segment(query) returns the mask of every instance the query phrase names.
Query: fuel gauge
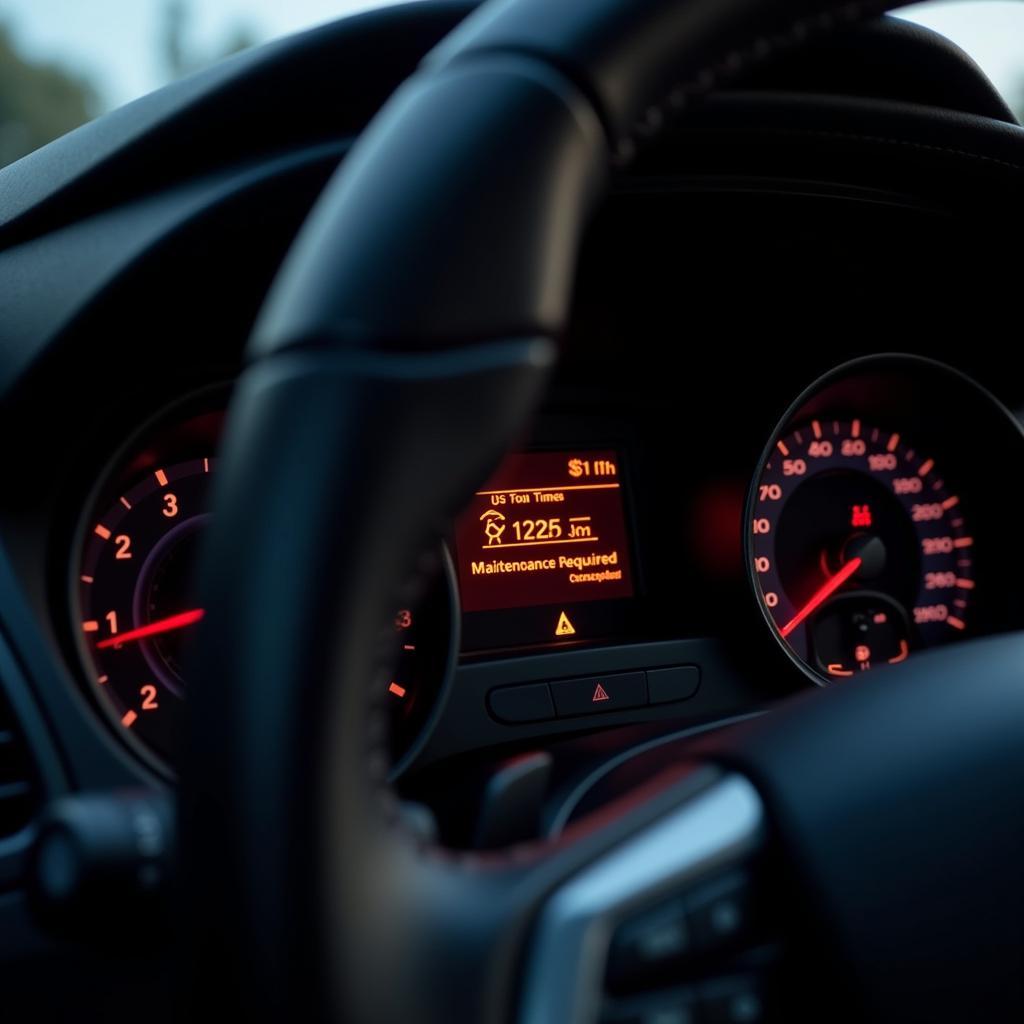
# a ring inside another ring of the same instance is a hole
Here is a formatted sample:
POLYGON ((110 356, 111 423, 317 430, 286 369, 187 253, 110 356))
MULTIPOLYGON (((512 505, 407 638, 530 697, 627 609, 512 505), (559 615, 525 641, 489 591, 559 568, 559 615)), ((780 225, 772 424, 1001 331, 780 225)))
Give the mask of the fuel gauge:
POLYGON ((813 656, 819 670, 834 678, 848 677, 881 664, 895 664, 907 659, 910 647, 910 626, 905 610, 898 603, 881 592, 862 591, 836 597, 822 608, 812 621, 810 642, 813 656))

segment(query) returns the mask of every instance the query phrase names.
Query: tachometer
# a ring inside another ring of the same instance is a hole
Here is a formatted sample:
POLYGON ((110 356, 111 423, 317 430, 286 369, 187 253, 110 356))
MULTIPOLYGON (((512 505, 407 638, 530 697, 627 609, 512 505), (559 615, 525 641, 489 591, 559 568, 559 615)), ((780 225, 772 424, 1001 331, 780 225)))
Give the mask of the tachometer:
MULTIPOLYGON (((209 497, 217 462, 211 454, 220 416, 181 422, 137 447, 103 486, 100 497, 83 526, 75 583, 74 624, 95 698, 125 740, 166 767, 174 764, 184 728, 184 713, 188 687, 187 653, 189 642, 204 614, 194 587, 193 573, 203 532, 209 520, 209 497), (205 453, 198 445, 207 439, 210 446, 205 453)), ((415 608, 399 609, 393 622, 398 664, 384 684, 392 725, 393 754, 396 760, 407 751, 429 717, 452 655, 454 623, 452 569, 445 558, 443 569, 431 591, 415 608)))
POLYGON ((975 543, 958 490, 949 484, 933 454, 896 429, 853 418, 833 419, 811 419, 779 438, 756 479, 750 503, 751 512, 749 553, 758 599, 778 636, 800 662, 824 679, 846 678, 880 665, 900 663, 918 648, 936 645, 968 630, 974 589, 973 552, 975 543))

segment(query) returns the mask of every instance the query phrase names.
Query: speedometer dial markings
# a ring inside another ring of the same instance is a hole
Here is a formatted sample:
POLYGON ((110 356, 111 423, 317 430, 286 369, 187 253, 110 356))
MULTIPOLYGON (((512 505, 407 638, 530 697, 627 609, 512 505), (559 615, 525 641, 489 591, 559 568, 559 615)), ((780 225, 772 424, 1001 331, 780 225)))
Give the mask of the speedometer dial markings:
POLYGON ((810 422, 778 439, 773 448, 785 457, 766 463, 755 486, 750 552, 759 596, 778 634, 800 660, 825 677, 844 677, 870 670, 875 664, 898 664, 917 649, 968 629, 969 600, 975 588, 970 553, 975 543, 959 513, 960 494, 949 494, 932 455, 921 456, 904 442, 900 433, 854 419, 810 422))

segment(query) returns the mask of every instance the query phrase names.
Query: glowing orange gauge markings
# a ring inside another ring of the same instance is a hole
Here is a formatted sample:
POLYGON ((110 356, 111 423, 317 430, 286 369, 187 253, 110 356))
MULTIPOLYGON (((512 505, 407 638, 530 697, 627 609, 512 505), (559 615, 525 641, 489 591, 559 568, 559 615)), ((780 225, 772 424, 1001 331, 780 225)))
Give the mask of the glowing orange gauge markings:
POLYGON ((949 641, 951 632, 970 631, 975 584, 971 559, 974 543, 969 516, 960 515, 964 502, 953 484, 953 467, 946 478, 939 451, 930 451, 932 438, 922 437, 918 447, 891 424, 878 426, 858 416, 838 417, 820 403, 804 421, 783 427, 774 435, 750 490, 747 532, 748 575, 774 634, 796 661, 818 677, 845 677, 906 660, 917 650, 949 641))
POLYGON ((909 654, 909 646, 906 640, 900 639, 900 649, 899 654, 887 660, 889 664, 896 664, 906 660, 909 654))
MULTIPOLYGON (((210 518, 210 494, 219 465, 212 451, 221 417, 205 411, 165 436, 165 427, 127 454, 99 485, 100 500, 82 515, 68 629, 78 636, 84 671, 79 678, 121 742, 171 770, 179 762, 188 697, 190 654, 207 614, 195 585, 195 565, 210 518), (164 436, 172 438, 173 446, 163 447, 164 436), (187 453, 180 461, 175 455, 184 448, 187 453)), ((390 745, 396 762, 428 722, 448 663, 455 608, 446 559, 439 559, 438 571, 422 601, 412 608, 396 609, 390 643, 398 657, 392 675, 381 680, 381 696, 392 723, 390 745)), ((572 544, 564 549, 566 559, 582 560, 590 553, 587 545, 572 544)), ((603 479, 565 480, 566 485, 616 483, 610 473, 603 479)), ((525 557, 546 557, 558 548, 539 548, 525 557)), ((596 491, 599 497, 618 499, 618 490, 596 491)), ((537 518, 550 518, 548 502, 538 502, 545 510, 537 518)), ((516 505, 510 497, 504 507, 516 505)))

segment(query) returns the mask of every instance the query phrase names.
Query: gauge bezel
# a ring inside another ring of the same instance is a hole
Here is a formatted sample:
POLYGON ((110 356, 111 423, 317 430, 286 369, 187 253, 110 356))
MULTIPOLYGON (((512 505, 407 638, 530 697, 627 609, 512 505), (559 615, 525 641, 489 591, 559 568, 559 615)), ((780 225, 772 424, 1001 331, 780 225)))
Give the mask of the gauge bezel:
MULTIPOLYGON (((797 428, 802 417, 811 414, 810 407, 814 401, 845 381, 878 374, 895 376, 915 368, 927 374, 944 377, 952 387, 968 392, 1013 433, 1024 457, 1024 426, 1002 402, 984 386, 967 374, 940 361, 909 353, 885 352, 859 357, 837 365, 806 386, 788 406, 771 433, 756 462, 747 491, 742 528, 744 571, 749 596, 756 607, 759 617, 778 647, 803 676, 820 688, 835 685, 836 681, 825 677, 809 664, 779 635, 777 626, 760 594, 757 575, 754 565, 753 537, 751 527, 757 506, 758 486, 778 441, 797 428)), ((834 415, 843 410, 832 409, 827 415, 834 415)))
MULTIPOLYGON (((94 676, 94 664, 81 627, 83 612, 78 582, 92 515, 116 490, 113 484, 148 440, 202 415, 224 413, 230 392, 230 382, 217 382, 197 389, 164 405, 135 428, 105 461, 101 470, 81 502, 68 555, 66 582, 68 623, 77 659, 74 672, 92 707, 96 709, 108 731, 136 757, 166 781, 175 782, 178 776, 171 765, 144 741, 128 729, 122 727, 112 703, 103 699, 97 691, 94 676)), ((211 437, 211 453, 217 439, 211 437)), ((115 494, 109 502, 117 501, 115 494)))

